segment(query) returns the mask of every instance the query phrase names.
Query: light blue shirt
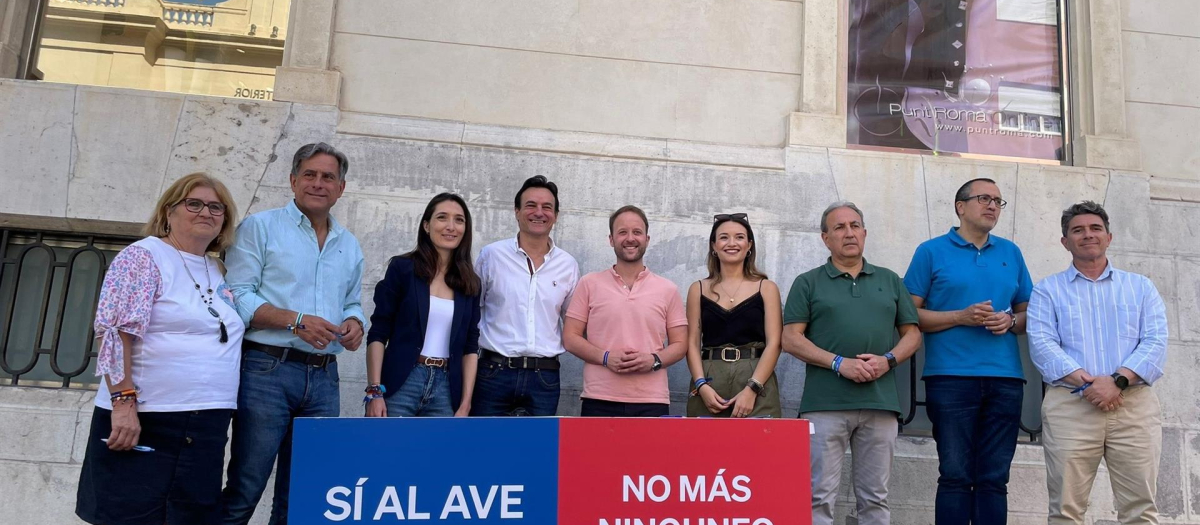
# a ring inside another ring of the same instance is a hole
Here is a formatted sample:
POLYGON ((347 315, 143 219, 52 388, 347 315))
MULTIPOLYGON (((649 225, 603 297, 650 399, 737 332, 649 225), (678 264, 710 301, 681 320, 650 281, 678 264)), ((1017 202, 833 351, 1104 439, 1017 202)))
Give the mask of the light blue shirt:
MULTIPOLYGON (((361 304, 361 295, 364 258, 357 239, 330 216, 330 227, 323 249, 319 248, 315 231, 310 221, 292 201, 282 208, 268 210, 247 217, 238 227, 235 243, 226 254, 227 273, 225 278, 234 294, 238 313, 247 326, 258 308, 268 303, 275 307, 320 317, 338 326, 349 318, 365 319, 361 304)), ((286 330, 247 328, 245 339, 263 344, 295 348, 306 352, 338 354, 344 350, 338 342, 331 342, 325 350, 318 350, 286 330)))
POLYGON ((1162 376, 1166 358, 1168 328, 1164 303, 1152 282, 1145 276, 1113 268, 1110 262, 1099 278, 1093 281, 1082 274, 1072 265, 1066 270, 1046 278, 1035 286, 1027 311, 1027 331, 1032 361, 1048 384, 1066 386, 1060 379, 1081 368, 1091 376, 1108 376, 1124 366, 1136 373, 1149 385, 1162 376))

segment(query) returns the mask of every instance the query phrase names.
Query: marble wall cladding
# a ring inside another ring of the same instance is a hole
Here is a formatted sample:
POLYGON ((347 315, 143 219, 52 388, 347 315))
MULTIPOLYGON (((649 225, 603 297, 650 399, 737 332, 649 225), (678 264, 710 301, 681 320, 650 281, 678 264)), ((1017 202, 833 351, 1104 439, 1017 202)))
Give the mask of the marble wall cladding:
MULTIPOLYGON (((7 116, 0 130, 0 152, 18 169, 0 171, 0 181, 13 191, 0 192, 0 224, 42 219, 82 228, 89 224, 136 224, 144 221, 163 186, 191 171, 207 171, 227 181, 244 215, 285 205, 292 197, 288 176, 298 146, 324 140, 343 150, 351 160, 346 191, 332 214, 358 237, 366 257, 362 302, 371 313, 373 292, 389 257, 411 250, 425 203, 438 191, 459 192, 468 202, 474 217, 474 251, 517 232, 511 201, 524 178, 541 173, 559 184, 562 207, 555 234, 557 245, 575 255, 584 273, 607 268, 615 258, 608 242, 608 214, 624 203, 645 208, 652 228, 646 265, 675 282, 681 292, 705 274, 704 261, 713 213, 746 212, 755 228, 759 266, 778 284, 784 302, 795 276, 824 262, 828 254, 819 229, 819 215, 830 202, 849 199, 863 208, 868 229, 867 258, 903 274, 917 244, 954 226, 953 193, 962 182, 977 177, 995 178, 1009 203, 995 232, 1020 244, 1035 280, 1066 268, 1070 255, 1060 246, 1060 210, 1085 198, 1103 202, 1112 214, 1115 264, 1151 277, 1167 304, 1172 333, 1167 375, 1157 386, 1168 436, 1160 485, 1164 523, 1196 523, 1200 516, 1200 436, 1200 391, 1190 379, 1200 368, 1200 250, 1191 240, 1200 232, 1200 206, 1150 200, 1147 174, 809 147, 774 148, 723 146, 684 141, 345 113, 326 107, 226 100, 96 88, 4 81, 0 83, 0 109, 7 116), (149 116, 131 126, 128 114, 149 116)), ((17 450, 0 452, 0 493, 26 494, 18 485, 42 486, 45 496, 70 501, 90 419, 90 400, 70 391, 43 399, 28 389, 0 387, 1 442, 19 442, 17 450)), ((895 478, 897 523, 925 523, 931 519, 936 452, 930 439, 903 438, 895 478)), ((1020 524, 1045 518, 1044 470, 1039 448, 1022 446, 1010 489, 1011 520, 1020 524)), ((365 372, 364 351, 341 358, 343 415, 355 415, 365 372)), ((777 367, 785 414, 795 415, 804 386, 804 363, 785 355, 777 367)), ((563 357, 561 414, 578 414, 582 362, 571 356, 563 357)), ((1106 473, 1102 470, 1094 489, 1092 522, 1116 519, 1106 473)), ((673 410, 682 413, 689 374, 682 364, 669 370, 673 410)), ((48 523, 72 523, 71 507, 46 501, 29 505, 42 511, 48 523)), ((853 515, 852 492, 844 486, 838 515, 853 515)))

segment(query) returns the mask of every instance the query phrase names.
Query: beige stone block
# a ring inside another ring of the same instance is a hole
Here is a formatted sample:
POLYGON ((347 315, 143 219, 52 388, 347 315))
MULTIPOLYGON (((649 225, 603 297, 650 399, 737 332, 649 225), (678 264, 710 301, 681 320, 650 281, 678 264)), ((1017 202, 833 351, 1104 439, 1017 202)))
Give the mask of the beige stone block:
POLYGON ((1192 203, 1200 203, 1200 182, 1187 180, 1152 177, 1149 182, 1149 189, 1150 197, 1155 200, 1180 201, 1192 203))
POLYGON ((1177 331, 1170 334, 1175 338, 1187 341, 1200 341, 1200 259, 1190 258, 1178 258, 1176 262, 1178 316, 1177 331))
POLYGON ((4 123, 0 128, 0 157, 5 159, 6 168, 0 175, 0 181, 7 190, 0 193, 0 212, 36 216, 61 217, 66 216, 67 206, 66 194, 71 171, 73 110, 75 91, 73 86, 14 81, 2 81, 0 85, 0 110, 4 123))
POLYGON ((79 87, 76 100, 75 139, 75 160, 67 198, 67 214, 72 217, 142 223, 148 219, 159 196, 184 101, 184 96, 164 93, 103 88, 79 87), (131 114, 140 116, 138 126, 124 125, 131 114))
POLYGON ((339 134, 428 141, 458 144, 464 142, 464 130, 467 125, 463 122, 404 117, 346 112, 342 114, 336 128, 339 134))
MULTIPOLYGON (((654 161, 666 160, 671 153, 671 147, 667 140, 609 134, 562 131, 491 125, 473 124, 467 123, 461 140, 464 144, 576 154, 643 159, 654 161)), ((681 154, 689 153, 686 149, 681 154)))
POLYGON ((788 122, 788 130, 787 145, 792 146, 810 146, 834 148, 844 148, 847 143, 847 123, 844 115, 803 113, 791 113, 788 122))
POLYGON ((751 224, 758 230, 768 228, 795 231, 815 231, 820 212, 827 200, 836 197, 831 177, 827 172, 818 177, 787 173, 781 170, 755 170, 684 164, 668 164, 668 175, 672 188, 704 188, 706 191, 690 192, 668 191, 665 211, 677 216, 693 219, 702 224, 712 220, 713 215, 720 213, 748 213, 751 224))
POLYGON ((1008 206, 1001 210, 997 224, 992 233, 1001 237, 1012 240, 1014 231, 1015 204, 1017 200, 1024 197, 1017 192, 1017 177, 1018 165, 1014 163, 971 160, 949 157, 938 157, 923 155, 921 157, 924 169, 931 237, 937 237, 947 232, 951 227, 960 225, 955 208, 955 195, 959 187, 966 182, 978 178, 988 178, 996 181, 1002 197, 1009 202, 1008 206))
POLYGON ((4 493, 6 501, 4 507, 7 521, 51 525, 81 525, 85 523, 74 515, 77 486, 80 469, 79 465, 71 465, 0 460, 0 493, 4 493))
MULTIPOLYGON (((797 109, 802 112, 823 115, 831 115, 844 113, 837 100, 844 99, 838 87, 844 85, 839 80, 843 73, 843 61, 839 60, 840 50, 843 46, 839 21, 847 11, 846 4, 840 0, 807 0, 804 5, 803 38, 804 51, 803 58, 803 73, 802 102, 797 109)), ((844 140, 845 125, 843 117, 843 144, 844 140)))
POLYGON ((1129 139, 1118 138, 1110 136, 1085 135, 1078 138, 1073 146, 1075 155, 1075 165, 1081 167, 1117 169, 1121 170, 1140 171, 1142 167, 1141 153, 1138 141, 1129 139))
POLYGON ((1200 84, 1200 68, 1180 66, 1192 62, 1200 53, 1200 39, 1177 36, 1132 32, 1123 32, 1121 36, 1123 46, 1126 86, 1128 101, 1168 104, 1195 108, 1200 106, 1200 93, 1191 87, 1200 84))
POLYGON ((564 2, 553 0, 506 0, 482 3, 460 0, 438 2, 369 0, 341 0, 337 10, 336 31, 401 39, 444 42, 460 45, 515 49, 569 55, 800 74, 802 4, 767 0, 752 0, 733 3, 714 0, 575 0, 564 2))
MULTIPOLYGON (((1178 254, 1190 256, 1200 256, 1200 246, 1193 242, 1189 242, 1186 238, 1167 232, 1191 232, 1200 231, 1200 206, 1192 202, 1178 202, 1153 200, 1149 202, 1146 212, 1149 217, 1148 222, 1153 228, 1153 232, 1164 232, 1149 234, 1151 251, 1159 255, 1178 254)), ((1180 273, 1184 271, 1181 266, 1180 273)))
POLYGON ((675 109, 674 129, 669 138, 700 141, 780 147, 785 145, 788 117, 798 106, 801 79, 799 75, 689 67, 677 67, 675 80, 671 85, 675 109))
POLYGON ((283 66, 288 67, 322 70, 330 69, 330 50, 333 32, 333 19, 335 15, 337 0, 293 0, 287 25, 288 39, 283 58, 283 66))
POLYGON ((222 181, 232 194, 241 218, 258 188, 269 164, 276 159, 274 149, 290 116, 291 104, 205 97, 189 97, 184 104, 161 191, 180 178, 192 172, 205 172, 222 181))
POLYGON ((1200 10, 1197 10, 1194 0, 1122 0, 1122 29, 1128 31, 1195 37, 1200 37, 1200 10))
POLYGON ((354 177, 348 177, 346 188, 347 193, 363 196, 396 197, 411 199, 424 203, 435 194, 446 191, 469 195, 471 188, 461 186, 461 147, 455 144, 406 141, 357 136, 348 136, 339 139, 336 146, 351 160, 354 177))
POLYGON ((785 166, 785 149, 777 147, 755 147, 717 144, 675 140, 670 140, 667 145, 667 155, 669 160, 676 162, 696 163, 745 168, 758 168, 774 170, 783 170, 785 166))
POLYGON ((1020 164, 1018 171, 1017 196, 1016 209, 1010 211, 1015 217, 1014 241, 1022 248, 1028 268, 1035 283, 1047 276, 1065 269, 1070 262, 1070 254, 1061 245, 1061 211, 1073 204, 1084 200, 1103 201, 1109 180, 1106 172, 1076 168, 1042 166, 1029 164, 1020 164))
POLYGON ((1115 267, 1149 277, 1165 303, 1170 336, 1172 340, 1178 339, 1180 335, 1179 315, 1180 291, 1176 286, 1177 280, 1177 274, 1175 270, 1175 259, 1168 257, 1148 256, 1136 254, 1119 253, 1110 249, 1109 254, 1111 262, 1115 267))
POLYGON ((341 75, 339 71, 307 68, 285 67, 278 67, 275 74, 273 100, 283 102, 293 102, 317 105, 338 105, 341 87, 341 75))
POLYGON ((896 154, 849 150, 830 150, 830 160, 840 200, 852 201, 863 211, 867 236, 865 250, 866 259, 875 265, 886 267, 903 277, 917 245, 930 237, 929 217, 926 202, 926 185, 921 157, 917 155, 896 154))
POLYGON ((1200 181, 1200 153, 1195 146, 1200 140, 1200 128, 1196 125, 1200 120, 1200 106, 1195 108, 1128 102, 1126 108, 1129 136, 1138 141, 1143 152, 1142 166, 1146 172, 1156 177, 1200 181))
MULTIPOLYGON (((312 105, 293 103, 289 117, 283 127, 283 131, 274 147, 273 160, 269 164, 262 179, 262 186, 289 188, 289 177, 295 152, 304 145, 316 142, 327 142, 338 148, 340 141, 334 133, 340 112, 335 106, 312 105)), ((357 177, 357 161, 353 158, 349 159, 348 181, 357 177)))
POLYGON ((346 111, 409 116, 525 127, 778 147, 784 139, 780 119, 794 107, 798 76, 580 57, 512 50, 474 47, 339 34, 336 39, 334 61, 345 77, 342 107, 346 111), (377 52, 391 57, 385 62, 372 58, 377 52), (696 91, 702 86, 712 88, 708 96, 696 91))
POLYGON ((1153 231, 1146 209, 1150 200, 1150 189, 1149 178, 1146 174, 1138 172, 1115 172, 1110 172, 1110 178, 1106 195, 1103 205, 1110 218, 1110 230, 1114 237, 1109 251, 1148 251, 1153 235, 1146 234, 1153 231))
POLYGON ((1188 493, 1190 501, 1188 517, 1195 521, 1200 521, 1200 490, 1196 490, 1200 487, 1200 432, 1185 432, 1183 453, 1185 462, 1183 466, 1183 475, 1191 489, 1188 493))
POLYGON ((1200 354, 1200 345, 1194 342, 1173 342, 1169 344, 1163 377, 1154 384, 1153 388, 1160 400, 1163 425, 1168 426, 1196 427, 1196 423, 1200 418, 1200 384, 1186 370, 1195 369, 1197 358, 1200 354))

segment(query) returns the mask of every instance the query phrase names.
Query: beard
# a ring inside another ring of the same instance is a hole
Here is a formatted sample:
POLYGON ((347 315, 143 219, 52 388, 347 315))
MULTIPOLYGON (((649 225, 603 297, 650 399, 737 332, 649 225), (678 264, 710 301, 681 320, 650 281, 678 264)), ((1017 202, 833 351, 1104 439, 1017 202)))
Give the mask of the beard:
POLYGON ((619 261, 630 263, 637 262, 642 260, 646 251, 646 245, 640 245, 635 254, 631 256, 626 254, 624 246, 614 247, 614 251, 619 261))

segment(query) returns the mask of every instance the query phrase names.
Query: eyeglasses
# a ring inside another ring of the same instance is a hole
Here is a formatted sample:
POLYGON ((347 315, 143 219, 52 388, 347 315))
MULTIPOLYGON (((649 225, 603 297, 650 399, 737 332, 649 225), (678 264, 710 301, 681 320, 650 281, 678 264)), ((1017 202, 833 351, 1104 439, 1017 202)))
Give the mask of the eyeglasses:
POLYGON ((199 199, 187 198, 179 202, 190 212, 198 214, 207 206, 210 214, 215 217, 224 215, 226 209, 225 205, 219 202, 205 202, 199 199))
POLYGON ((735 221, 744 221, 748 222, 748 215, 745 213, 735 213, 733 214, 720 214, 714 215, 714 222, 719 222, 732 220, 735 221))
POLYGON ((1004 208, 1008 202, 998 197, 992 197, 989 195, 981 194, 979 195, 970 196, 959 200, 962 201, 975 200, 980 204, 985 206, 991 203, 995 203, 1000 208, 1004 208))

